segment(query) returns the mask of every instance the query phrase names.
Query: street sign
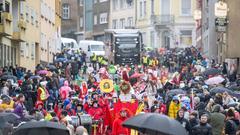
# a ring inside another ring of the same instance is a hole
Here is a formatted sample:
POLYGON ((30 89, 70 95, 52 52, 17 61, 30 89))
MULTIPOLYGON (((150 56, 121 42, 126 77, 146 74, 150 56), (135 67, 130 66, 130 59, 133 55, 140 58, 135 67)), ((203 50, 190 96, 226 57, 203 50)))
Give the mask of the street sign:
POLYGON ((226 32, 227 28, 226 26, 216 26, 216 31, 219 32, 226 32))
POLYGON ((215 4, 215 16, 219 18, 226 18, 227 16, 228 7, 226 3, 221 1, 220 1, 216 3, 215 4))
POLYGON ((228 19, 226 18, 216 18, 215 21, 215 25, 218 26, 227 26, 228 22, 228 19))

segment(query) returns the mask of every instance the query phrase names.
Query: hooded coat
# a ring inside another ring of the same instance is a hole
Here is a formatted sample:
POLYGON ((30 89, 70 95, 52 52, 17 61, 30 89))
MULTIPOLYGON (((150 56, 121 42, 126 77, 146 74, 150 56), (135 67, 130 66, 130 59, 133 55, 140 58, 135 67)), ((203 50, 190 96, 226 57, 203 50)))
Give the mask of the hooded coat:
POLYGON ((168 115, 170 118, 176 119, 177 117, 177 113, 180 109, 181 107, 180 103, 177 104, 173 101, 172 100, 169 106, 168 115))
POLYGON ((220 114, 220 105, 215 105, 213 108, 213 113, 210 114, 210 124, 212 127, 213 135, 219 135, 221 134, 224 127, 225 114, 224 116, 221 112, 220 114))
POLYGON ((64 84, 65 85, 60 88, 60 96, 63 101, 67 98, 69 97, 69 92, 73 90, 69 87, 69 85, 68 81, 65 81, 64 84))
POLYGON ((121 109, 127 111, 127 117, 122 117, 121 118, 120 113, 119 111, 118 118, 115 119, 113 123, 112 135, 130 135, 130 131, 129 129, 122 126, 122 123, 127 119, 128 119, 129 116, 130 118, 130 113, 126 110, 128 109, 121 109))

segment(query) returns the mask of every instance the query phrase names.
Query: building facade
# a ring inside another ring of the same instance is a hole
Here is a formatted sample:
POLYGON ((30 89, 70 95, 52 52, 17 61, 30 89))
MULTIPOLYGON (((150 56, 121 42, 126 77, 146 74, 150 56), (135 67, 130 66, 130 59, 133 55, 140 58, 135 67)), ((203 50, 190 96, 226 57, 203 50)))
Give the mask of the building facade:
POLYGON ((41 9, 40 24, 41 28, 40 41, 40 63, 45 64, 52 62, 55 54, 57 52, 57 48, 58 48, 55 43, 56 43, 55 30, 56 29, 55 24, 55 17, 56 12, 55 7, 55 0, 50 0, 52 1, 46 0, 41 0, 41 9))
POLYGON ((17 50, 16 53, 16 57, 17 65, 21 67, 23 67, 27 69, 34 69, 36 64, 40 63, 39 49, 40 51, 40 0, 32 1, 20 1, 20 0, 17 2, 13 2, 12 7, 13 5, 13 38, 12 45, 16 46, 17 50))
POLYGON ((121 29, 130 28, 134 28, 136 27, 135 22, 136 10, 135 1, 133 0, 111 0, 110 3, 110 9, 109 24, 109 28, 112 29, 121 29))
POLYGON ((0 3, 2 5, 2 9, 0 11, 0 48, 0 67, 8 66, 17 64, 16 59, 16 50, 17 50, 16 46, 12 45, 12 38, 11 38, 13 34, 13 24, 12 7, 12 0, 2 0, 0 3))
POLYGON ((137 0, 137 28, 141 29, 143 33, 143 38, 146 46, 150 46, 154 48, 158 48, 162 47, 169 48, 174 48, 176 47, 181 48, 188 47, 196 45, 196 32, 195 21, 193 17, 193 14, 196 7, 196 1, 194 0, 141 0, 137 0))
POLYGON ((79 17, 78 12, 79 14, 78 9, 79 7, 78 0, 62 0, 62 37, 77 39, 76 34, 74 33, 78 32, 78 25, 79 17))
POLYGON ((93 28, 92 39, 102 41, 104 40, 104 30, 107 29, 108 29, 109 21, 110 5, 110 0, 94 0, 93 5, 93 28))
POLYGON ((218 49, 217 38, 217 34, 215 26, 215 20, 214 7, 215 3, 219 0, 210 0, 212 1, 206 0, 202 0, 202 35, 201 34, 202 40, 202 52, 204 56, 210 59, 218 60, 218 49))

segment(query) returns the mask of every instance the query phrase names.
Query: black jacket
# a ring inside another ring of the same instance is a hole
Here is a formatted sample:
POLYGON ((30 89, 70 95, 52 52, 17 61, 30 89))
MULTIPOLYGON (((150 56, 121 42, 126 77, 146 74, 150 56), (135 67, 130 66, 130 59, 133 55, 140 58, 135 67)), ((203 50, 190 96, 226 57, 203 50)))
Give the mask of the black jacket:
POLYGON ((184 118, 178 118, 180 117, 176 118, 176 119, 186 130, 187 131, 190 133, 191 133, 191 126, 188 120, 184 118))
POLYGON ((191 135, 212 135, 212 127, 208 124, 198 124, 198 125, 192 128, 192 132, 191 135))
POLYGON ((229 119, 231 120, 227 120, 225 124, 225 134, 234 135, 236 134, 236 132, 238 129, 239 124, 239 120, 235 119, 229 119))
POLYGON ((199 123, 199 121, 195 118, 193 119, 191 119, 189 120, 191 127, 194 127, 198 125, 199 123))

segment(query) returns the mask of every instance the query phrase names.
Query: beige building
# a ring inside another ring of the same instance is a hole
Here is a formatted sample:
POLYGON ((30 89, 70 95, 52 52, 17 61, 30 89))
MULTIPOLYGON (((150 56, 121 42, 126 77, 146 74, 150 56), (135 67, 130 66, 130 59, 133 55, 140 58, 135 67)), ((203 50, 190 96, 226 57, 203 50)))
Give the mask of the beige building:
POLYGON ((12 7, 13 5, 13 29, 12 44, 17 47, 16 55, 17 65, 24 68, 33 70, 34 69, 36 64, 40 62, 39 54, 40 32, 40 20, 39 22, 40 9, 39 4, 40 6, 40 0, 30 1, 20 1, 20 0, 16 2, 13 2, 12 7))
POLYGON ((16 64, 16 55, 15 57, 16 51, 16 46, 13 46, 11 42, 12 42, 13 29, 13 25, 12 8, 12 0, 1 0, 0 3, 2 5, 2 9, 0 9, 0 67, 14 65, 16 64))
POLYGON ((57 42, 55 30, 56 29, 55 24, 55 12, 56 14, 55 7, 55 0, 41 0, 40 7, 41 7, 40 20, 41 33, 40 34, 40 63, 45 64, 50 63, 48 62, 53 62, 54 54, 57 52, 58 48, 55 43, 57 42))
POLYGON ((111 0, 110 3, 110 9, 109 24, 109 28, 114 29, 120 29, 131 28, 135 28, 135 19, 136 14, 135 1, 133 0, 128 2, 127 0, 111 0))
POLYGON ((137 28, 141 29, 143 34, 143 38, 145 45, 155 48, 163 47, 168 48, 173 48, 177 47, 181 48, 188 47, 196 45, 195 39, 195 22, 193 18, 193 14, 196 7, 196 0, 137 0, 137 28))

